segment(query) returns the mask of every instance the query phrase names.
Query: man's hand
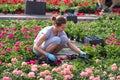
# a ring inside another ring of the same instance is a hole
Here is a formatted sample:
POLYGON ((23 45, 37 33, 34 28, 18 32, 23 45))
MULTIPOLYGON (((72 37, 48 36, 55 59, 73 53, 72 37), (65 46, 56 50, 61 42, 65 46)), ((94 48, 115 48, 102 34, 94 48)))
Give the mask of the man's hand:
POLYGON ((102 9, 102 5, 101 4, 97 7, 100 9, 102 9))
POLYGON ((84 52, 82 51, 81 50, 79 55, 85 59, 87 59, 91 57, 84 52))
POLYGON ((56 58, 53 54, 49 53, 46 53, 45 56, 52 61, 55 61, 56 59, 56 58))
POLYGON ((80 56, 85 56, 87 54, 85 52, 81 51, 80 52, 80 56))

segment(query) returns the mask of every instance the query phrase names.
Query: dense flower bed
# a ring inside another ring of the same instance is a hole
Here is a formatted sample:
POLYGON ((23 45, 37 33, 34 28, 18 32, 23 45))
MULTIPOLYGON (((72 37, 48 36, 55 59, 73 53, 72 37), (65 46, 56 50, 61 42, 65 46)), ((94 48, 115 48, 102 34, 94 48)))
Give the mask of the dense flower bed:
POLYGON ((99 20, 91 22, 82 22, 75 24, 71 22, 68 22, 66 32, 72 35, 76 35, 81 37, 88 36, 96 35, 102 37, 105 41, 105 46, 95 45, 89 46, 91 45, 84 45, 79 47, 83 50, 88 54, 92 56, 92 58, 88 59, 88 60, 80 58, 75 59, 71 61, 66 60, 62 62, 62 64, 58 66, 51 66, 48 64, 38 64, 35 56, 32 51, 33 43, 33 41, 37 34, 39 30, 48 25, 51 25, 51 21, 31 20, 0 20, 0 74, 1 72, 0 79, 3 80, 119 80, 120 78, 120 63, 119 65, 120 60, 119 55, 120 57, 120 37, 119 30, 120 32, 119 23, 119 16, 115 15, 114 17, 112 14, 112 20, 110 15, 109 17, 102 16, 99 20), (73 33, 78 32, 75 34, 73 33))
MULTIPOLYGON (((46 4, 47 2, 46 7, 46 12, 52 12, 52 14, 56 14, 56 13, 58 14, 63 13, 65 14, 69 12, 69 13, 73 13, 75 10, 79 10, 78 11, 77 15, 79 16, 83 16, 85 13, 92 14, 90 13, 94 14, 99 15, 99 11, 97 9, 97 1, 95 0, 83 0, 85 1, 81 0, 62 0, 64 1, 60 0, 45 0, 46 4)), ((25 7, 25 0, 0 0, 0 5, 1 3, 0 8, 0 13, 1 13, 8 14, 6 13, 15 14, 20 14, 24 13, 25 7)), ((118 13, 120 13, 120 4, 118 0, 117 3, 114 8, 113 11, 113 12, 118 13)), ((35 0, 39 2, 40 1, 42 0, 35 0)), ((107 7, 106 10, 104 11, 107 11, 107 7)))

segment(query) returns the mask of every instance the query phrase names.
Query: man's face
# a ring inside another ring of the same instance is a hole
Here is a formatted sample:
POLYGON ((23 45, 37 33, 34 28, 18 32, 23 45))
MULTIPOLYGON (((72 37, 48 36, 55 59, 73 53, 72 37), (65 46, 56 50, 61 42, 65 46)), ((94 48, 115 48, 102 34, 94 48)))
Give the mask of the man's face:
POLYGON ((62 24, 62 25, 57 27, 59 32, 61 32, 66 28, 66 24, 62 24))

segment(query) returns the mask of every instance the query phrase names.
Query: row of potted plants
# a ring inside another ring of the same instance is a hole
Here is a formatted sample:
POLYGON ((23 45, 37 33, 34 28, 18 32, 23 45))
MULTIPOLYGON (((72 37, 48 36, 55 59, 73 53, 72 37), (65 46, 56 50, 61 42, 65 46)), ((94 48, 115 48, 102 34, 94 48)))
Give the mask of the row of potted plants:
MULTIPOLYGON (((62 1, 56 0, 56 2, 52 1, 46 1, 47 5, 46 3, 46 11, 49 12, 55 11, 62 12, 69 12, 73 13, 74 11, 74 10, 78 9, 78 11, 81 11, 81 9, 83 13, 84 12, 88 10, 93 12, 96 10, 91 7, 89 10, 89 7, 86 6, 91 6, 89 5, 93 6, 91 2, 89 1, 83 1, 85 2, 81 1, 84 3, 79 3, 81 2, 80 1, 76 1, 72 0, 69 1, 65 0, 64 2, 62 1), (83 7, 82 8, 78 8, 79 6, 83 7), (83 8, 86 8, 84 11, 83 12, 83 8), (81 6, 80 4, 81 4, 83 5, 81 6)), ((5 1, 3 5, 2 3, 0 7, 0 12, 14 13, 15 11, 20 10, 24 11, 25 9, 25 4, 20 3, 12 4, 7 4, 7 1, 5 5, 5 1)), ((94 7, 96 7, 95 5, 94 7)))
MULTIPOLYGON (((78 10, 79 13, 95 13, 97 10, 97 2, 92 0, 85 1, 79 0, 80 1, 71 0, 67 1, 69 0, 60 1, 62 0, 49 1, 51 0, 46 0, 46 12, 57 12, 55 13, 61 12, 65 12, 65 13, 67 12, 74 13, 75 10, 78 10)), ((0 2, 1 3, 0 8, 0 12, 5 13, 24 13, 25 8, 26 4, 25 6, 25 1, 23 0, 10 0, 12 1, 8 0, 10 1, 6 0, 4 0, 0 2)), ((115 8, 114 13, 115 12, 119 12, 119 9, 117 10, 116 8, 118 8, 120 7, 120 4, 119 3, 115 5, 115 8)))
MULTIPOLYGON (((55 1, 51 1, 47 0, 49 1, 46 0, 46 4, 47 2, 46 7, 46 11, 49 12, 53 11, 66 12, 72 12, 73 14, 74 10, 78 9, 79 12, 83 11, 81 12, 87 12, 88 11, 93 13, 96 9, 96 5, 95 4, 96 2, 91 1, 93 0, 86 1, 78 0, 80 1, 75 0, 77 1, 73 0, 68 0, 70 1, 66 0, 62 1, 57 0, 55 1)), ((23 1, 17 0, 11 0, 11 2, 7 0, 3 1, 1 1, 0 12, 15 13, 15 11, 20 10, 24 11, 25 9, 25 1, 21 0, 23 1), (11 4, 14 2, 16 4, 11 4), (21 3, 22 2, 24 3, 21 3)))
POLYGON ((118 19, 119 21, 120 19, 119 15, 115 14, 110 14, 108 15, 102 15, 96 20, 91 22, 89 21, 81 22, 74 24, 72 21, 67 23, 67 26, 66 31, 72 39, 74 36, 75 38, 79 37, 80 38, 84 37, 88 35, 93 36, 97 34, 97 35, 101 35, 104 39, 108 34, 104 34, 106 33, 110 33, 109 34, 114 32, 115 33, 117 34, 115 35, 119 35, 118 31, 116 31, 120 29, 118 29, 119 27, 118 19), (72 34, 72 38, 71 36, 72 34), (107 29, 109 30, 106 30, 107 29))
POLYGON ((19 14, 24 13, 24 9, 25 9, 24 5, 18 4, 10 5, 12 4, 1 4, 0 7, 0 12, 5 14, 9 13, 14 14, 19 14))

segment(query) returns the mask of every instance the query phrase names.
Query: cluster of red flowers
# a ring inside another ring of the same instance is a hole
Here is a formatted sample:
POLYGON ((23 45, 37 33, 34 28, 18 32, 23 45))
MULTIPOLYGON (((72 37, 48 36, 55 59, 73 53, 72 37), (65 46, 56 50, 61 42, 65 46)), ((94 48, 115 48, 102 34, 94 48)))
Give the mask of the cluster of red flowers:
POLYGON ((119 15, 120 15, 120 8, 114 8, 113 11, 115 13, 119 15))
POLYGON ((47 0, 45 1, 49 4, 53 4, 59 6, 60 6, 60 2, 63 1, 64 4, 71 5, 75 0, 47 0))
POLYGON ((89 6, 91 4, 88 2, 82 2, 84 3, 79 3, 78 6, 89 6))
POLYGON ((24 4, 24 1, 26 0, 0 0, 0 4, 16 4, 21 3, 19 4, 24 4))

